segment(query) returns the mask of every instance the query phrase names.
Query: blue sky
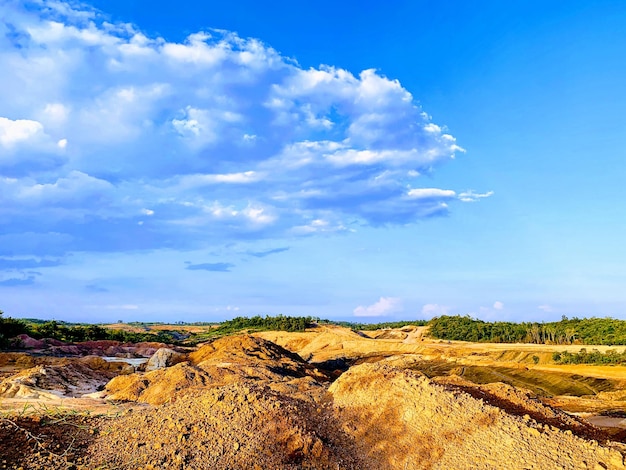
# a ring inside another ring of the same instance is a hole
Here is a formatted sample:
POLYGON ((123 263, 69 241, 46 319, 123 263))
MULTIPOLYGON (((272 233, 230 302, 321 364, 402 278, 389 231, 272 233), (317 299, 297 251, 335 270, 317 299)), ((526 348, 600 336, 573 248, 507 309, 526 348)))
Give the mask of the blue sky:
POLYGON ((564 315, 625 317, 626 252, 623 248, 626 164, 621 138, 626 130, 626 38, 626 4, 618 1, 432 2, 252 2, 94 0, 88 3, 6 0, 0 7, 0 308, 10 315, 80 321, 149 320, 221 320, 238 315, 291 314, 370 322, 460 313, 491 320, 551 320, 564 315))

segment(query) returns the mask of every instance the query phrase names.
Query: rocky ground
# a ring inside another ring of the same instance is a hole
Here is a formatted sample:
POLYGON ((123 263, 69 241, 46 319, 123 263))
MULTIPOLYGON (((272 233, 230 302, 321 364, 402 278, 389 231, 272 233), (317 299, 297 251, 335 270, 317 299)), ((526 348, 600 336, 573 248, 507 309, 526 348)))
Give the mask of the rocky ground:
MULTIPOLYGON (((189 354, 163 347, 156 351, 143 372, 122 363, 108 363, 97 357, 29 360, 20 355, 0 356, 6 375, 0 384, 0 403, 7 411, 0 413, 0 468, 47 469, 391 469, 554 469, 625 469, 622 435, 549 405, 549 401, 564 398, 500 382, 481 383, 477 380, 491 375, 467 371, 467 367, 496 367, 488 359, 528 375, 500 374, 507 380, 526 380, 534 365, 525 365, 526 352, 512 354, 481 350, 474 356, 449 345, 426 341, 420 329, 394 330, 360 335, 344 329, 325 328, 305 333, 267 333, 218 339, 189 354), (99 402, 98 408, 78 404, 99 402), (8 374, 12 363, 16 374, 8 374)), ((551 375, 543 380, 558 388, 570 384, 594 389, 598 393, 572 398, 606 404, 612 400, 613 412, 622 405, 626 387, 615 370, 610 383, 551 375)))

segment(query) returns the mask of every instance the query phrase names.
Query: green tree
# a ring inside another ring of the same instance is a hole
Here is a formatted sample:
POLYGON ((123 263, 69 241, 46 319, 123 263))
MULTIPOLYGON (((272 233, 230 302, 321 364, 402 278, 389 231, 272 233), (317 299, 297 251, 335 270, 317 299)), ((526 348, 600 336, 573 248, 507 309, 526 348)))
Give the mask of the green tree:
POLYGON ((23 321, 9 317, 4 317, 4 312, 0 311, 0 348, 5 349, 9 344, 11 339, 21 334, 29 334, 29 328, 23 321))

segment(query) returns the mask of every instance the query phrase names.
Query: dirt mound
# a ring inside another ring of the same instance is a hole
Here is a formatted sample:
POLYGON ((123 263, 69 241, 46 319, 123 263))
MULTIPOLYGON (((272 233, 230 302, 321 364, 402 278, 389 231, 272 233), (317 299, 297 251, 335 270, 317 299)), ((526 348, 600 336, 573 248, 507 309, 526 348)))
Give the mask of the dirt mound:
POLYGON ((433 382, 444 385, 448 390, 458 390, 466 393, 489 404, 497 407, 513 415, 532 418, 538 423, 552 426, 564 430, 569 430, 576 435, 587 439, 604 440, 609 437, 603 431, 580 418, 568 414, 560 410, 544 404, 532 391, 515 387, 502 383, 493 383, 485 385, 478 385, 457 376, 441 377, 433 379, 433 382))
POLYGON ((369 467, 357 458, 353 442, 339 427, 330 407, 303 400, 295 399, 257 384, 243 383, 182 394, 174 401, 156 408, 132 412, 110 423, 106 433, 102 433, 89 450, 91 465, 98 468, 135 469, 261 469, 365 469, 369 467))
POLYGON ((310 376, 320 380, 328 380, 327 376, 305 362, 299 355, 263 338, 246 335, 240 335, 219 339, 188 355, 190 362, 195 365, 212 374, 223 375, 225 370, 234 374, 271 380, 275 381, 281 377, 288 378, 298 378, 310 376))
POLYGON ((87 357, 82 359, 66 360, 60 364, 41 365, 21 371, 4 379, 0 383, 0 397, 11 398, 56 399, 63 396, 70 397, 76 397, 95 392, 103 387, 112 378, 119 374, 124 372, 128 365, 121 363, 109 363, 98 357, 87 357))
POLYGON ((350 349, 353 344, 360 344, 364 342, 371 342, 371 339, 347 328, 330 326, 321 326, 312 331, 302 332, 280 332, 272 331, 255 333, 255 336, 261 337, 280 345, 291 351, 297 352, 298 355, 308 361, 320 362, 345 355, 343 350, 350 349))
POLYGON ((155 370, 144 374, 139 373, 117 376, 105 386, 106 398, 112 401, 135 401, 159 405, 173 399, 178 392, 186 389, 209 386, 215 380, 203 370, 184 362, 168 368, 155 370))
POLYGON ((420 469, 460 469, 501 468, 515 469, 594 468, 625 468, 622 454, 615 450, 599 446, 596 441, 588 441, 548 425, 538 423, 529 417, 513 416, 498 408, 457 390, 450 390, 413 371, 400 369, 382 363, 361 365, 352 368, 338 379, 329 389, 344 418, 344 428, 361 446, 362 451, 377 469, 407 468, 420 469))
POLYGON ((328 376, 305 363, 300 357, 269 341, 259 338, 245 335, 219 339, 188 355, 189 361, 177 364, 168 368, 151 371, 144 374, 140 373, 116 377, 106 386, 107 398, 111 400, 139 401, 157 405, 164 403, 173 398, 179 391, 191 388, 217 387, 246 380, 262 381, 277 390, 297 395, 310 393, 319 400, 324 389, 319 382, 328 381, 328 376))
POLYGON ((218 339, 201 347, 196 351, 189 354, 189 358, 192 363, 197 364, 209 360, 232 360, 234 361, 243 359, 247 362, 252 358, 262 361, 281 361, 286 360, 289 362, 304 363, 301 357, 270 341, 258 337, 247 335, 240 335, 236 336, 230 336, 218 339))

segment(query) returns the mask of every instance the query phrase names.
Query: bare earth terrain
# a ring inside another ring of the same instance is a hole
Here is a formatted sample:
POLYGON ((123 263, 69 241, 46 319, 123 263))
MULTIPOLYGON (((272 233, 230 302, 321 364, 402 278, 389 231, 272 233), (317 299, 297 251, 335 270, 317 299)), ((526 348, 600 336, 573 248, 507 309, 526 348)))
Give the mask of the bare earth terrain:
POLYGON ((461 469, 625 469, 626 415, 626 368, 619 366, 577 366, 553 364, 553 351, 577 351, 581 347, 518 344, 481 344, 437 341, 427 338, 423 327, 357 333, 341 327, 320 326, 301 333, 267 332, 221 338, 186 352, 165 347, 136 349, 149 361, 144 364, 105 361, 94 348, 86 358, 48 357, 22 353, 0 353, 0 468, 47 469, 461 469))

